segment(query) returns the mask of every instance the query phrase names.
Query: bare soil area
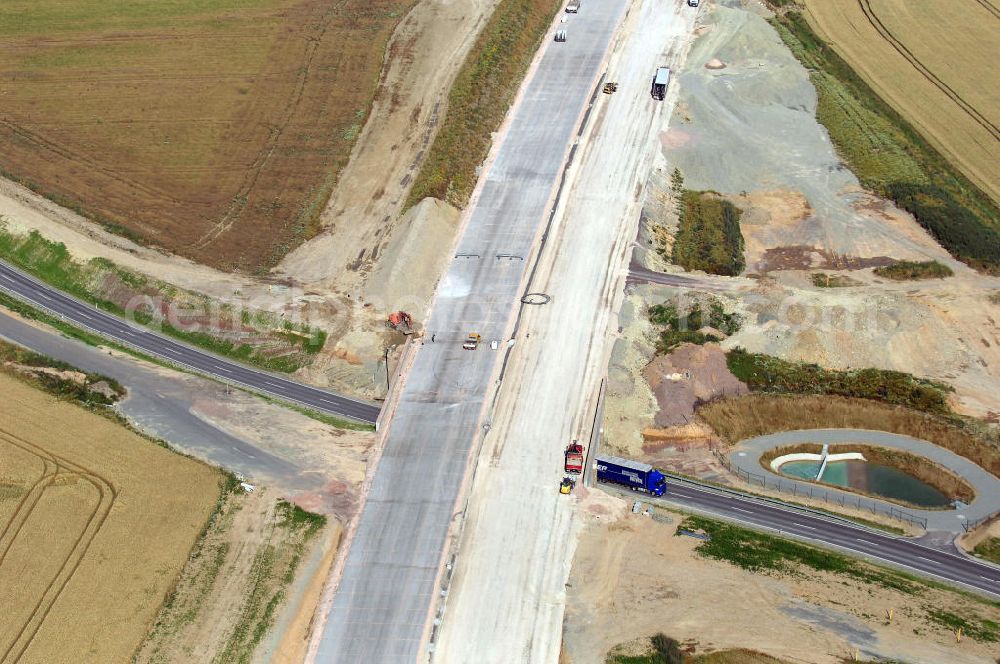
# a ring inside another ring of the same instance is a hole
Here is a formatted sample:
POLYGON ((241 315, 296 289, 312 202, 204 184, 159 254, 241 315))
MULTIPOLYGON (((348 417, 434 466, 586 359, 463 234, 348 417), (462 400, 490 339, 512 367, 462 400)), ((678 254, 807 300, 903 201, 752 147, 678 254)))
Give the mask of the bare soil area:
POLYGON ((5 115, 0 125, 3 154, 0 167, 19 180, 143 241, 226 270, 254 271, 271 266, 308 236, 361 130, 370 107, 388 39, 414 0, 345 0, 332 4, 307 0, 257 0, 251 3, 172 3, 151 9, 143 2, 124 9, 91 0, 6 3, 0 36, 6 46, 0 59, 5 115))
MULTIPOLYGON (((392 246, 412 244, 409 218, 400 216, 410 185, 446 111, 447 93, 473 42, 499 0, 474 0, 456 3, 444 0, 419 0, 398 27, 389 44, 374 104, 346 168, 321 216, 322 234, 284 258, 277 271, 301 281, 346 292, 354 290, 375 265, 385 263, 383 259, 392 246)), ((431 253, 449 250, 451 237, 428 237, 422 247, 431 253)), ((419 259, 406 262, 413 269, 420 269, 419 259)))
POLYGON ((604 664, 604 655, 617 644, 662 632, 680 641, 696 643, 696 652, 747 647, 788 661, 815 664, 838 664, 855 656, 931 664, 943 662, 993 664, 996 644, 977 642, 965 637, 958 644, 952 631, 928 619, 929 606, 960 612, 967 610, 988 613, 981 603, 969 608, 967 599, 949 592, 930 589, 911 595, 835 575, 796 572, 757 574, 745 571, 728 563, 706 559, 695 552, 699 539, 675 536, 677 516, 670 514, 675 523, 662 523, 637 514, 618 518, 615 513, 590 514, 580 539, 568 587, 564 642, 568 661, 574 664, 604 664))
POLYGON ((4 399, 0 414, 0 522, 4 523, 0 540, 0 594, 5 608, 0 627, 0 645, 5 656, 23 662, 126 662, 142 640, 178 576, 219 495, 219 472, 167 450, 107 419, 47 395, 8 376, 0 375, 4 399))

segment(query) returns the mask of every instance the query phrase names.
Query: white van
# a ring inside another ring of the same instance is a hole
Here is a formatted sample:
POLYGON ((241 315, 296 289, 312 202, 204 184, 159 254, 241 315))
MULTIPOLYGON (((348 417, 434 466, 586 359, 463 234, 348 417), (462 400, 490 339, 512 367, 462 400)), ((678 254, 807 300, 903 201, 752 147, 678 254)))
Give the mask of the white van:
POLYGON ((581 0, 570 0, 565 9, 565 12, 570 13, 578 13, 581 4, 581 0))

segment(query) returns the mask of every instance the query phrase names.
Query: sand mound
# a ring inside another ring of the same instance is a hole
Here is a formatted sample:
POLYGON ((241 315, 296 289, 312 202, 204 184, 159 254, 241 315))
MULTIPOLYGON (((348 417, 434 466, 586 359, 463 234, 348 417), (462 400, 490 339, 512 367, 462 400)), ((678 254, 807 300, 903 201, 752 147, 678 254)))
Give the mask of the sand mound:
POLYGON ((726 64, 722 61, 716 58, 713 58, 707 62, 704 66, 708 69, 713 70, 720 70, 725 68, 726 64))

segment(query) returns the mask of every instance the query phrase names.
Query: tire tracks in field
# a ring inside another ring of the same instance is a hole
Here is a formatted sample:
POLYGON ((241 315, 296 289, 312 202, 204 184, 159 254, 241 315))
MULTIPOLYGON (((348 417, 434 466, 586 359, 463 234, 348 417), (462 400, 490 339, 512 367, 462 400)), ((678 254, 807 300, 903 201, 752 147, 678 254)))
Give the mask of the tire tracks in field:
POLYGON ((306 41, 306 54, 298 70, 298 75, 293 93, 279 115, 280 119, 277 125, 272 127, 266 142, 249 168, 242 184, 225 214, 209 231, 191 245, 193 249, 202 250, 208 245, 230 229, 246 208, 249 202, 249 198, 267 163, 276 150, 280 139, 296 114, 305 92, 316 55, 334 19, 347 1, 342 0, 329 8, 322 18, 321 26, 316 32, 303 34, 306 41))
MULTIPOLYGON (((893 35, 874 11, 871 0, 857 0, 859 7, 874 30, 921 74, 927 80, 940 90, 954 102, 979 125, 988 131, 995 140, 1000 140, 1000 129, 927 67, 898 39, 893 35)), ((976 0, 981 4, 985 3, 991 7, 988 0, 976 0)))
POLYGON ((1000 9, 999 9, 987 0, 975 0, 977 3, 989 12, 996 18, 1000 18, 1000 9))
POLYGON ((46 139, 22 125, 14 122, 7 118, 0 117, 0 127, 4 127, 24 141, 39 149, 48 151, 67 161, 79 164, 98 172, 113 181, 122 183, 152 197, 168 201, 180 206, 192 203, 172 196, 161 189, 155 188, 133 179, 102 165, 95 160, 85 155, 71 150, 46 139))
MULTIPOLYGON (((14 534, 9 536, 7 544, 0 558, 0 566, 21 530, 42 497, 43 491, 61 478, 81 479, 90 483, 98 491, 98 500, 88 516, 86 523, 74 542, 70 551, 64 559, 13 639, 0 656, 0 663, 9 664, 19 662, 52 609, 55 603, 83 561, 93 541, 105 523, 117 498, 117 490, 108 479, 82 465, 70 461, 1 428, 0 440, 42 459, 44 467, 43 475, 22 499, 17 512, 22 516, 14 534)), ((8 536, 13 518, 4 528, 3 536, 8 536)))

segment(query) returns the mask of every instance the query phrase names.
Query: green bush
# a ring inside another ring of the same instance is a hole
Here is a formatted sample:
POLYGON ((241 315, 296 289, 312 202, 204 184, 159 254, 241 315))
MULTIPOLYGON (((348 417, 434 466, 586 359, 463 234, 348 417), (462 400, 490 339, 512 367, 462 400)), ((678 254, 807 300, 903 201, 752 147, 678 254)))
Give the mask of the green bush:
POLYGON ((995 227, 986 225, 972 210, 959 204, 950 192, 939 186, 902 183, 892 183, 887 188, 886 193, 898 206, 907 211, 944 247, 959 259, 980 270, 989 271, 1000 268, 1000 232, 995 227))
POLYGON ((671 260, 688 270, 700 270, 712 274, 736 276, 746 267, 743 254, 744 240, 739 225, 741 210, 715 193, 685 190, 681 197, 681 207, 678 233, 673 246, 671 260))
POLYGON ((714 328, 728 336, 737 332, 740 328, 742 321, 739 315, 726 313, 718 300, 711 298, 708 303, 708 315, 704 313, 700 302, 693 302, 684 314, 679 313, 676 306, 669 304, 660 304, 651 306, 648 311, 649 320, 654 324, 666 328, 661 332, 657 347, 657 353, 667 354, 683 343, 692 343, 700 345, 717 339, 711 335, 697 331, 707 326, 714 328))
POLYGON ((898 261, 890 265, 876 268, 873 272, 879 276, 897 281, 939 278, 953 277, 953 271, 947 266, 935 261, 914 262, 910 261, 898 261))
POLYGON ((871 368, 848 371, 827 370, 815 364, 790 362, 771 356, 747 352, 739 347, 727 352, 727 363, 730 371, 753 391, 776 393, 833 395, 874 400, 889 404, 906 406, 924 412, 942 415, 952 414, 947 402, 947 394, 952 388, 940 383, 915 377, 908 373, 871 368))

